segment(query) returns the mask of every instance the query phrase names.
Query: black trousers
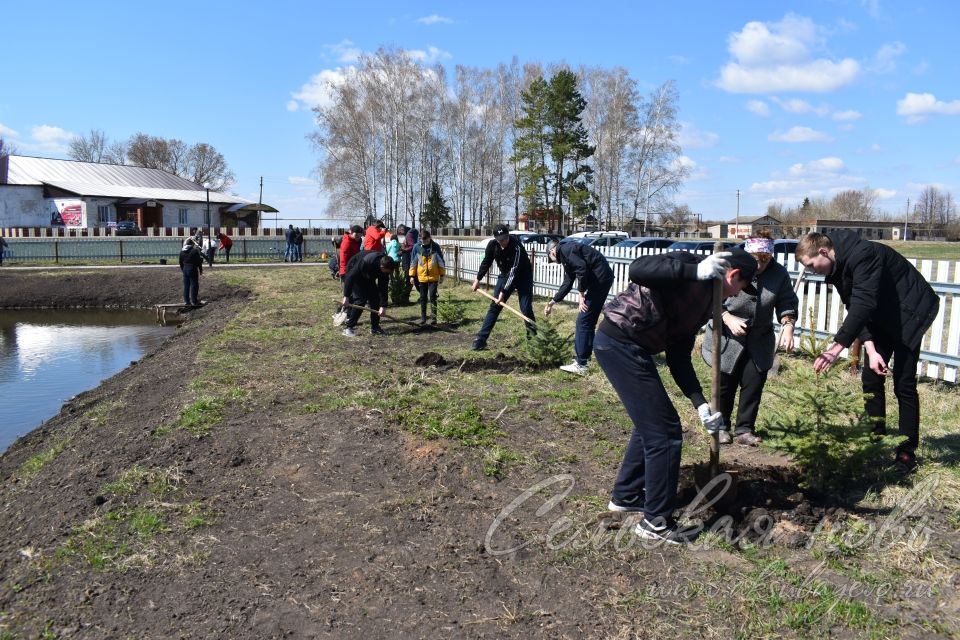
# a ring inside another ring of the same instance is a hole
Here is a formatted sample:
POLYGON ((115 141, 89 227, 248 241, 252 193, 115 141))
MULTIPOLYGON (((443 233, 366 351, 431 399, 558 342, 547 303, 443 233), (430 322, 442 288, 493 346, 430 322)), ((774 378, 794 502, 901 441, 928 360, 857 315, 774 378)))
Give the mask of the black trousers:
POLYGON ((719 397, 719 406, 717 410, 721 411, 726 425, 732 425, 732 412, 738 388, 740 392, 736 421, 735 434, 753 433, 763 391, 767 377, 767 372, 758 370, 748 352, 744 349, 730 374, 721 372, 720 376, 719 397))
MULTIPOLYGON (((899 407, 899 432, 905 439, 898 447, 897 451, 907 451, 913 454, 919 443, 919 425, 920 419, 919 398, 917 390, 917 366, 919 358, 920 346, 911 349, 894 339, 875 335, 874 343, 877 350, 889 365, 892 355, 893 363, 892 372, 893 388, 899 407)), ((886 434, 885 397, 885 377, 878 375, 872 371, 865 359, 862 372, 863 393, 871 395, 865 401, 865 410, 875 423, 874 433, 886 434)))
POLYGON ((432 316, 436 320, 437 312, 438 288, 438 282, 421 282, 417 281, 417 286, 420 297, 419 301, 422 319, 426 319, 427 315, 427 302, 431 302, 432 316))
MULTIPOLYGON (((378 308, 380 300, 380 296, 379 289, 375 281, 370 282, 362 281, 355 284, 349 301, 354 305, 362 307, 367 306, 371 308, 378 308)), ((346 328, 351 328, 355 327, 363 311, 364 310, 351 307, 347 309, 348 313, 347 320, 345 324, 346 328)), ((379 327, 380 323, 380 317, 378 313, 370 313, 371 330, 379 327)))

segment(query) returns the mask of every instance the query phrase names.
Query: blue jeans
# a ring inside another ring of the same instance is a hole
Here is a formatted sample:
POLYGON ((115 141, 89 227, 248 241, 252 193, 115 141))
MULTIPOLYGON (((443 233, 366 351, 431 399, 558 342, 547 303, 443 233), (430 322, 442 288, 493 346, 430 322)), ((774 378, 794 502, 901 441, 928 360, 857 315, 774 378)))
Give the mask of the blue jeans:
POLYGON ((184 265, 183 270, 183 283, 184 287, 183 296, 185 305, 199 305, 199 270, 193 265, 184 265))
MULTIPOLYGON (((532 292, 533 286, 532 273, 525 276, 516 278, 514 287, 518 294, 519 300, 520 312, 530 319, 535 320, 532 301, 534 296, 532 292)), ((502 310, 501 305, 491 302, 481 328, 475 338, 475 344, 485 345, 502 310)), ((506 282, 506 275, 502 275, 498 279, 492 295, 497 299, 506 282)), ((528 337, 536 332, 535 326, 525 322, 528 337)), ((512 291, 505 296, 504 302, 508 301, 512 291)))
POLYGON ((580 312, 577 317, 574 344, 576 362, 582 366, 586 366, 592 354, 596 325, 613 282, 604 284, 596 284, 588 290, 585 299, 589 309, 585 312, 580 312))
POLYGON ((288 261, 288 259, 292 260, 295 255, 295 244, 291 241, 286 242, 286 248, 284 254, 284 261, 288 261))
POLYGON ((629 504, 643 504, 646 517, 650 520, 660 517, 671 521, 674 509, 679 476, 682 442, 682 430, 679 417, 662 383, 653 356, 634 343, 618 341, 601 332, 596 338, 595 345, 596 360, 616 391, 634 426, 612 493, 614 501, 629 504))

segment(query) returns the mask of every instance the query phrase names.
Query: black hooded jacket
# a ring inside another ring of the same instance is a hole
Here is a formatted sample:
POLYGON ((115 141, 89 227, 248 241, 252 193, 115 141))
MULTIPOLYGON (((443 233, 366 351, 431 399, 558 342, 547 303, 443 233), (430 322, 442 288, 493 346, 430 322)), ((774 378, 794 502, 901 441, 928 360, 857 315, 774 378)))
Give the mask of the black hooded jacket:
POLYGON ((495 238, 488 243, 476 277, 478 281, 483 279, 494 261, 497 265, 500 273, 499 278, 505 278, 505 283, 501 290, 506 295, 513 291, 519 278, 532 281, 533 271, 527 252, 517 237, 511 234, 507 247, 503 249, 495 238))
POLYGON ((564 281, 553 298, 554 302, 562 301, 572 288, 574 279, 578 281, 578 289, 581 294, 598 285, 608 286, 612 284, 614 279, 614 274, 605 257, 593 247, 576 242, 567 242, 557 245, 556 250, 557 260, 564 270, 564 281))
POLYGON ((836 261, 833 273, 826 277, 826 282, 834 286, 847 307, 848 313, 833 340, 846 348, 858 337, 865 341, 878 335, 895 340, 912 349, 919 347, 922 337, 937 315, 939 308, 939 298, 918 270, 896 251, 888 246, 863 239, 854 232, 842 230, 825 234, 833 242, 836 261))
MULTIPOLYGON (((343 280, 343 290, 344 296, 349 298, 357 290, 365 294, 375 287, 379 294, 379 307, 386 307, 388 300, 388 292, 390 273, 383 272, 380 267, 380 262, 385 254, 381 252, 371 252, 357 253, 349 260, 343 280)), ((372 304, 372 300, 367 301, 372 304)))

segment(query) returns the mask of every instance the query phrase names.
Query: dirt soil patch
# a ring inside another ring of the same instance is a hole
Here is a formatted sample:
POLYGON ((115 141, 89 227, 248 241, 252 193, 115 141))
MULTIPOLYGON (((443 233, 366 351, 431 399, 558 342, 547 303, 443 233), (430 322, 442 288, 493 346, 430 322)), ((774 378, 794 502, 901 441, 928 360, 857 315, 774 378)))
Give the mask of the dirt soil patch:
MULTIPOLYGON (((492 355, 470 353, 470 322, 454 333, 413 331, 345 339, 329 320, 337 287, 318 269, 213 271, 201 281, 201 296, 212 303, 192 313, 161 349, 64 406, 60 414, 17 442, 0 459, 0 638, 295 638, 468 637, 472 638, 795 637, 915 637, 954 634, 960 606, 951 582, 960 554, 955 513, 942 500, 926 510, 935 539, 915 554, 895 545, 871 552, 808 546, 852 521, 877 526, 892 510, 857 509, 855 500, 806 495, 796 471, 781 457, 762 449, 724 448, 724 465, 740 472, 736 499, 711 505, 696 514, 704 529, 714 529, 695 550, 641 545, 627 518, 606 512, 607 498, 630 427, 601 372, 577 378, 552 369, 534 372, 516 355, 523 325, 502 317, 490 341, 503 346, 492 355), (903 568, 895 572, 872 555, 896 553, 903 568), (851 584, 874 586, 870 592, 844 590, 851 584), (879 584, 893 588, 877 599, 879 584)), ((0 275, 0 306, 147 306, 179 299, 177 271, 145 270, 0 275)), ((698 427, 686 429, 679 504, 696 503, 693 463, 704 458, 706 439, 698 427)), ((419 311, 411 306, 390 311, 414 319, 419 311)), ((917 524, 915 514, 897 521, 908 531, 917 524)))

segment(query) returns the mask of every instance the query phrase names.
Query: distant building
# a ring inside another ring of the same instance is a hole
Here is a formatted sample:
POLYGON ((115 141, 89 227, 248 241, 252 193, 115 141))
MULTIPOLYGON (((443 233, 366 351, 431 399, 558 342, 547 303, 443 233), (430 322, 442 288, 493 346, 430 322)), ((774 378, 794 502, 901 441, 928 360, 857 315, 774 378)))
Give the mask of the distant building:
POLYGON ((803 233, 815 231, 821 233, 827 233, 838 230, 850 230, 869 240, 901 240, 908 239, 912 240, 921 238, 926 239, 944 239, 941 232, 932 233, 926 229, 921 233, 908 223, 905 225, 904 221, 889 220, 856 221, 817 219, 803 224, 803 233))
POLYGON ((761 216, 741 216, 726 223, 715 224, 707 227, 711 237, 726 238, 726 237, 743 239, 751 236, 761 229, 768 229, 774 237, 781 237, 781 221, 769 215, 761 216))
POLYGON ((203 186, 164 171, 133 166, 95 163, 11 155, 0 159, 0 228, 51 227, 86 228, 114 226, 120 220, 131 220, 144 229, 150 227, 259 226, 259 211, 240 211, 243 207, 259 205, 237 197, 209 190, 209 220, 207 219, 208 193, 203 186))

